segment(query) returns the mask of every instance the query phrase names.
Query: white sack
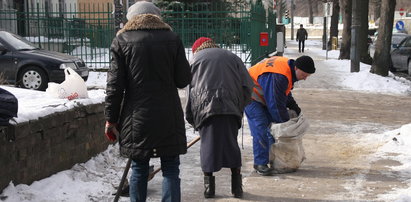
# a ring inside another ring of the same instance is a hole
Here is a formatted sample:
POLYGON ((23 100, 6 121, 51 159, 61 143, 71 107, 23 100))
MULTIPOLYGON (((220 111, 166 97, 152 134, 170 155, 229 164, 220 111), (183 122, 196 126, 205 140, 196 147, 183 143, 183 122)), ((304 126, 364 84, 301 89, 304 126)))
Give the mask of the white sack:
POLYGON ((302 112, 298 117, 292 118, 288 121, 284 123, 276 124, 272 124, 271 131, 276 140, 276 142, 271 146, 269 156, 270 163, 277 173, 283 173, 294 172, 298 169, 305 158, 305 154, 304 149, 302 143, 302 138, 305 133, 309 128, 309 124, 302 112))
POLYGON ((48 83, 48 88, 46 89, 46 93, 47 93, 53 97, 58 98, 66 98, 70 100, 78 98, 88 98, 87 86, 86 86, 85 82, 74 70, 70 68, 66 68, 64 71, 65 75, 65 81, 60 84, 55 83, 51 82, 48 83))

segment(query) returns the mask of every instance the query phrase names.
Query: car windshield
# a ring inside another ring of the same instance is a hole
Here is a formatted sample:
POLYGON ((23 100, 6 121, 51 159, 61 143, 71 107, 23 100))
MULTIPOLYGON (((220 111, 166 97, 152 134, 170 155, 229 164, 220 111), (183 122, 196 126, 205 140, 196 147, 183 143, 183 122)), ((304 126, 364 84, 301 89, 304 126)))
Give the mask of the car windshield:
POLYGON ((402 40, 398 46, 401 47, 411 47, 411 37, 407 37, 409 38, 403 39, 403 42, 402 40))
POLYGON ((407 37, 407 35, 401 35, 397 36, 393 35, 392 38, 392 44, 399 44, 403 39, 407 37))
POLYGON ((16 35, 6 32, 2 32, 0 35, 1 38, 8 43, 14 48, 17 50, 31 50, 38 49, 36 46, 25 39, 16 35))

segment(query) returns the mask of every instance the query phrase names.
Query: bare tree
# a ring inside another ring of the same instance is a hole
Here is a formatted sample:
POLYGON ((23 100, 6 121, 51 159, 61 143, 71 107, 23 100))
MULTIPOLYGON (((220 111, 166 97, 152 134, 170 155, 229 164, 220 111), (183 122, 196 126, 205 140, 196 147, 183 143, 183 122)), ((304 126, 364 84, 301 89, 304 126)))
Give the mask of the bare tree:
POLYGON ((358 46, 360 55, 360 61, 366 64, 372 65, 372 59, 368 51, 368 12, 369 0, 361 0, 359 1, 360 11, 360 19, 359 36, 358 46))
POLYGON ((381 11, 380 24, 385 26, 379 26, 378 31, 378 38, 376 42, 375 49, 374 60, 371 67, 370 72, 383 76, 388 76, 389 67, 391 62, 391 57, 390 52, 392 33, 396 0, 382 0, 381 5, 381 11))
POLYGON ((376 21, 378 21, 376 20, 380 17, 381 5, 381 0, 371 0, 370 2, 372 14, 373 14, 373 20, 376 21))
MULTIPOLYGON (((338 27, 339 13, 340 9, 339 0, 333 0, 333 10, 331 18, 330 32, 329 43, 328 41, 329 46, 331 46, 331 42, 333 37, 338 37, 338 27)), ((329 48, 330 50, 330 47, 329 48)))
POLYGON ((313 5, 314 7, 312 0, 308 0, 309 6, 309 24, 313 24, 313 5))
POLYGON ((340 52, 339 59, 350 59, 350 51, 351 35, 351 31, 352 17, 351 19, 352 13, 352 0, 340 0, 340 3, 342 7, 343 23, 344 27, 343 25, 342 39, 340 52))

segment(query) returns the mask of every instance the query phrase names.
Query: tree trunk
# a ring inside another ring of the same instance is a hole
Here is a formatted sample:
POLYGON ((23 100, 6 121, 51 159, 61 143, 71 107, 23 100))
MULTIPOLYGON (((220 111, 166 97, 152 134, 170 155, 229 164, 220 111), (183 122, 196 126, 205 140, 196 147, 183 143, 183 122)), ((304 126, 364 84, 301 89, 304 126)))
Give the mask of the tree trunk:
POLYGON ((379 26, 378 31, 378 36, 375 47, 374 61, 371 67, 370 72, 383 76, 388 76, 389 67, 391 64, 391 57, 390 52, 392 33, 396 0, 382 0, 381 5, 381 11, 380 24, 385 26, 379 26))
POLYGON ((359 72, 360 70, 360 51, 359 53, 360 29, 361 25, 360 18, 360 10, 361 0, 353 0, 352 3, 352 16, 351 37, 350 57, 351 65, 351 72, 359 72))
POLYGON ((308 0, 309 6, 308 5, 309 9, 309 24, 313 24, 313 6, 315 6, 317 5, 313 5, 313 4, 312 0, 308 0))
POLYGON ((322 3, 317 1, 317 0, 314 0, 310 6, 312 8, 313 14, 313 15, 316 14, 319 16, 324 16, 320 14, 319 15, 319 11, 318 7, 323 5, 321 4, 322 3))
POLYGON ((361 25, 359 29, 359 39, 358 46, 359 44, 360 61, 366 64, 372 65, 372 59, 370 55, 369 56, 368 45, 368 10, 369 0, 360 0, 359 7, 360 5, 360 23, 361 25))
POLYGON ((374 16, 375 21, 376 21, 380 18, 381 10, 381 0, 377 0, 375 3, 374 16))
POLYGON ((328 40, 329 48, 327 49, 331 50, 331 44, 333 36, 338 38, 338 29, 339 11, 340 11, 339 0, 333 0, 333 9, 331 19, 330 31, 329 42, 328 40))
POLYGON ((276 5, 277 11, 277 15, 278 23, 283 23, 282 20, 283 13, 284 13, 282 5, 282 0, 277 0, 276 5))
POLYGON ((351 30, 352 18, 351 19, 352 12, 352 0, 341 0, 341 4, 343 12, 343 25, 342 39, 340 52, 339 59, 350 59, 350 52, 351 34, 351 30))

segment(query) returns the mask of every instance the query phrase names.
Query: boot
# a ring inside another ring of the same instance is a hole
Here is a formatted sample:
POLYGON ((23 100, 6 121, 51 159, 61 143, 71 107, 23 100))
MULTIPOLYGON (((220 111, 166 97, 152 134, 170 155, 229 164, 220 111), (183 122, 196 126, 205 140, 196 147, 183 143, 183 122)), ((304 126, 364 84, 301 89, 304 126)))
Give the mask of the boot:
POLYGON ((204 176, 204 189, 205 187, 204 193, 204 197, 207 198, 214 198, 215 196, 215 176, 204 176))
POLYGON ((243 197, 242 180, 242 175, 240 174, 235 174, 237 175, 232 175, 231 183, 232 187, 232 194, 233 194, 235 198, 241 198, 243 197))

